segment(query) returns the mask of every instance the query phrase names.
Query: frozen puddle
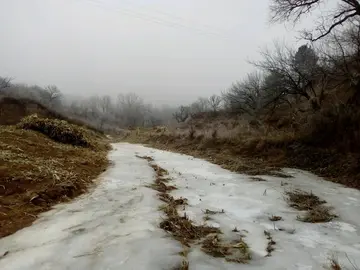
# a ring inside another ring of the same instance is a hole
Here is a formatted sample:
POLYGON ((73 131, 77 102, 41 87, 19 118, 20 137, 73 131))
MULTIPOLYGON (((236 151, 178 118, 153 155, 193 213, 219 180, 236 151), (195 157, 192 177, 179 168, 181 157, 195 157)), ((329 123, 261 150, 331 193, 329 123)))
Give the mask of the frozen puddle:
POLYGON ((354 269, 351 263, 360 266, 360 192, 332 183, 324 181, 310 174, 294 170, 287 170, 294 178, 287 179, 264 176, 265 182, 253 182, 249 176, 232 173, 205 161, 187 156, 129 144, 116 144, 110 156, 114 164, 102 177, 100 183, 94 191, 69 204, 63 204, 46 213, 31 226, 0 240, 0 270, 77 269, 120 269, 124 270, 159 269, 170 270, 179 265, 183 259, 178 253, 183 250, 183 246, 158 227, 163 215, 158 209, 161 204, 155 191, 144 186, 154 181, 154 172, 146 160, 137 158, 136 155, 153 157, 157 165, 169 171, 172 182, 178 189, 170 194, 176 198, 183 197, 188 199, 188 205, 185 209, 186 214, 196 223, 202 224, 206 209, 226 212, 212 215, 207 224, 220 227, 225 236, 244 235, 244 241, 249 245, 253 258, 247 266, 227 262, 223 259, 210 257, 201 251, 199 247, 193 247, 188 255, 189 269, 323 269, 331 256, 335 256, 345 268, 354 269), (328 223, 316 224, 303 223, 295 219, 300 212, 288 207, 283 197, 284 190, 296 188, 311 192, 328 201, 340 218, 328 223), (276 244, 271 257, 266 257, 266 248, 268 241, 264 234, 264 230, 270 232, 276 244), (281 216, 284 220, 273 223, 269 220, 272 215, 281 216), (235 226, 239 232, 233 232, 235 226))

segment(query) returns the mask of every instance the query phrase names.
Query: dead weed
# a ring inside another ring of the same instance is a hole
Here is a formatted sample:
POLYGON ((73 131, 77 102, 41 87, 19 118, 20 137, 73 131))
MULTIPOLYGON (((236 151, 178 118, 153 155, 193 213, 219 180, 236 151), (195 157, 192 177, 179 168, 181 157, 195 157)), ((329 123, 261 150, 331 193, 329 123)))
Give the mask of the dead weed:
MULTIPOLYGON (((185 207, 187 204, 187 198, 182 198, 176 199, 168 193, 175 188, 167 184, 169 179, 163 177, 169 174, 166 170, 154 164, 153 165, 149 159, 149 164, 154 170, 156 174, 155 180, 153 184, 149 186, 159 192, 158 196, 160 200, 166 203, 159 208, 165 215, 165 216, 159 225, 163 230, 171 234, 173 238, 180 242, 185 247, 189 247, 197 241, 201 241, 203 251, 208 254, 217 257, 223 257, 232 262, 245 263, 251 258, 248 247, 245 242, 241 240, 230 244, 224 243, 218 240, 221 233, 220 229, 202 224, 204 225, 196 225, 187 217, 185 212, 182 217, 179 213, 177 208, 181 205, 185 207)), ((189 265, 186 259, 187 253, 182 254, 185 258, 182 264, 178 269, 188 269, 189 265)), ((224 210, 220 211, 213 211, 206 209, 207 216, 211 214, 224 213, 224 210)))
POLYGON ((274 215, 270 217, 269 216, 269 220, 274 222, 282 220, 282 218, 283 217, 274 215))
POLYGON ((322 200, 311 192, 307 192, 299 190, 295 190, 293 191, 287 191, 286 193, 287 197, 287 201, 290 206, 298 210, 310 210, 319 205, 326 203, 326 201, 322 200))
POLYGON ((205 253, 214 257, 226 258, 226 261, 230 262, 243 263, 241 264, 247 263, 251 260, 251 256, 248 245, 244 242, 242 238, 239 239, 230 243, 227 243, 221 239, 219 234, 212 234, 207 236, 205 240, 202 241, 202 249, 205 253))
POLYGON ((287 191, 286 193, 287 197, 287 201, 290 206, 298 210, 306 210, 305 214, 301 216, 298 216, 298 220, 303 222, 314 223, 328 222, 337 216, 332 213, 332 208, 324 205, 327 202, 324 200, 322 200, 311 192, 306 192, 299 190, 294 191, 287 191))
POLYGON ((266 257, 270 257, 271 256, 273 251, 275 250, 274 246, 276 245, 276 242, 274 241, 270 232, 265 230, 264 233, 268 241, 268 243, 266 249, 267 253, 266 257))
POLYGON ((322 205, 318 205, 313 208, 312 209, 307 211, 303 216, 298 216, 298 220, 305 222, 312 223, 319 223, 328 222, 332 220, 337 217, 337 216, 332 213, 332 208, 327 206, 322 205))

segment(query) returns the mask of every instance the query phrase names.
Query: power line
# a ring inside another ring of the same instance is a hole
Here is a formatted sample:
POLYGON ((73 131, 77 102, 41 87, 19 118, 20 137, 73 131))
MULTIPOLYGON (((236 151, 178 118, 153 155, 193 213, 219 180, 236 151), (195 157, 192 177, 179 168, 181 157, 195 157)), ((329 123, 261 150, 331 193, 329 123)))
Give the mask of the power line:
MULTIPOLYGON (((154 9, 152 9, 141 7, 143 9, 157 13, 161 15, 164 15, 168 17, 176 19, 179 21, 186 21, 186 19, 182 17, 172 14, 162 11, 154 9)), ((216 28, 210 25, 205 24, 201 24, 197 23, 197 25, 203 28, 206 28, 213 31, 215 30, 217 33, 221 33, 222 31, 222 29, 216 28)), ((133 3, 133 2, 126 0, 122 0, 122 2, 124 2, 130 5, 132 5, 132 7, 137 7, 138 8, 140 6, 134 6, 133 3)))
MULTIPOLYGON (((185 29, 194 31, 198 33, 199 34, 216 37, 228 40, 230 40, 230 37, 219 33, 206 31, 202 29, 193 27, 176 22, 168 20, 162 20, 158 18, 155 16, 149 15, 145 13, 141 13, 127 8, 120 7, 116 7, 111 9, 112 10, 120 12, 126 15, 131 16, 135 18, 144 20, 159 24, 165 26, 171 27, 179 29, 185 29)), ((103 6, 104 2, 96 0, 85 0, 85 1, 95 3, 98 7, 102 7, 106 9, 110 8, 107 6, 103 6)))

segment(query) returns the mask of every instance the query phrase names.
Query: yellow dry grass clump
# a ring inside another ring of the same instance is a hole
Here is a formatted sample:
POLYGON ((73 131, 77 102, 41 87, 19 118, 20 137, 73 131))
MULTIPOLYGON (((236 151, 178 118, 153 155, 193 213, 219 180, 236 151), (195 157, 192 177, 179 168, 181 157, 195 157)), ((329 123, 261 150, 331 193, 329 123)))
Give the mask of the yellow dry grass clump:
POLYGON ((0 126, 0 237, 8 235, 30 224, 36 219, 38 214, 49 209, 56 203, 70 199, 84 192, 92 182, 108 165, 107 153, 109 146, 105 139, 89 130, 54 119, 42 119, 35 116, 25 117, 17 126, 0 126))
POLYGON ((55 119, 39 118, 35 113, 22 119, 18 126, 19 127, 28 130, 32 130, 37 131, 60 143, 70 144, 76 146, 89 147, 91 146, 90 139, 85 136, 86 132, 84 128, 71 124, 64 120, 55 119))
POLYGON ((310 192, 306 192, 299 190, 295 190, 286 192, 287 197, 286 199, 289 205, 290 206, 298 210, 307 211, 303 216, 298 216, 298 220, 305 222, 312 223, 317 223, 328 222, 338 216, 332 213, 332 208, 324 205, 327 202, 324 200, 322 200, 317 196, 310 192))

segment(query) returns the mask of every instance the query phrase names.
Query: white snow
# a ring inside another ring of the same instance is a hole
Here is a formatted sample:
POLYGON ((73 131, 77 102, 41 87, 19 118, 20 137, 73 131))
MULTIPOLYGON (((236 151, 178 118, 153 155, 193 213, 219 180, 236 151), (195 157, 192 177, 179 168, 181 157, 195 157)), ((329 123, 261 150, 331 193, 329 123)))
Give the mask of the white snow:
POLYGON ((294 176, 288 179, 265 176, 261 176, 267 182, 253 182, 249 176, 230 172, 203 160, 184 155, 157 150, 138 145, 124 144, 115 144, 110 156, 114 164, 100 179, 100 183, 90 194, 84 195, 71 203, 59 205, 52 210, 42 215, 33 225, 5 238, 0 239, 0 270, 85 269, 164 269, 169 270, 183 260, 178 254, 182 249, 181 245, 158 227, 162 214, 158 210, 160 203, 154 191, 144 186, 154 180, 154 173, 146 160, 140 159, 134 155, 145 155, 154 157, 155 163, 169 171, 170 175, 178 189, 172 192, 173 197, 187 197, 189 205, 184 211, 196 223, 202 224, 205 209, 222 211, 226 213, 213 215, 207 223, 220 228, 224 238, 233 239, 240 235, 246 235, 244 239, 250 247, 254 259, 247 265, 240 265, 226 262, 222 259, 210 257, 194 246, 188 256, 190 269, 292 269, 322 269, 334 254, 345 267, 354 269, 348 259, 360 267, 360 191, 325 181, 309 173, 297 170, 287 169, 283 171, 294 176), (311 191, 332 205, 340 218, 328 223, 316 224, 303 223, 295 219, 300 212, 288 207, 284 199, 284 190, 295 188, 311 191), (265 257, 267 241, 263 230, 269 231, 276 242, 275 249, 271 257, 265 257), (275 223, 268 220, 271 215, 283 216, 283 220, 275 223), (236 227, 239 233, 231 232, 236 227))

